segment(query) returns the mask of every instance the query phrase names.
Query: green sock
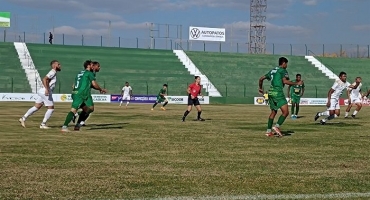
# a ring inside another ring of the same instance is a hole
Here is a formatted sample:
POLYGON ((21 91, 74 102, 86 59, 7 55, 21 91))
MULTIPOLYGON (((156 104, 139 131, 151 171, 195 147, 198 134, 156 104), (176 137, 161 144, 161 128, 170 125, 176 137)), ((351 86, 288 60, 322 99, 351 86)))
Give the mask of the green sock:
POLYGON ((291 109, 291 114, 294 114, 294 106, 292 104, 291 109))
POLYGON ((298 115, 299 110, 299 106, 297 106, 296 109, 295 115, 298 115))
POLYGON ((284 122, 286 118, 287 117, 285 117, 282 115, 281 115, 278 120, 277 123, 277 125, 281 126, 284 122))
POLYGON ((68 126, 69 122, 70 123, 74 116, 74 113, 70 111, 67 115, 66 118, 65 123, 64 121, 64 126, 68 126))
POLYGON ((270 118, 268 120, 268 124, 267 129, 272 129, 273 124, 273 120, 275 120, 270 118))

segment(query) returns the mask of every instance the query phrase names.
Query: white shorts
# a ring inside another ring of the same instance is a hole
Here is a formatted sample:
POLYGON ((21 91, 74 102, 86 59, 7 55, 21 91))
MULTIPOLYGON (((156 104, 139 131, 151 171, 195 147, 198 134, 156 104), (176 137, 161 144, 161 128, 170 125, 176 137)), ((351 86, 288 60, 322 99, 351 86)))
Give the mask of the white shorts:
POLYGON ((41 103, 45 105, 46 106, 54 106, 54 102, 53 100, 52 93, 48 93, 50 94, 47 96, 45 96, 45 89, 43 88, 38 91, 38 96, 40 96, 36 99, 35 103, 41 104, 39 103, 41 103))
POLYGON ((327 110, 339 110, 340 109, 339 100, 337 99, 330 99, 330 107, 327 108, 327 110))
POLYGON ((128 95, 124 95, 121 100, 123 101, 124 100, 130 101, 130 96, 128 95))
POLYGON ((362 103, 362 99, 358 97, 351 97, 351 102, 349 102, 355 104, 358 103, 362 103))

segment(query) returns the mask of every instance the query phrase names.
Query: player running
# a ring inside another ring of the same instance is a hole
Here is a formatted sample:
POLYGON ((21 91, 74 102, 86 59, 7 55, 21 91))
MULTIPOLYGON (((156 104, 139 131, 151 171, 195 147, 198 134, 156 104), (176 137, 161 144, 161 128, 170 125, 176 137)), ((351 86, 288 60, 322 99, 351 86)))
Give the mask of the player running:
MULTIPOLYGON (((82 111, 77 112, 74 117, 72 121, 73 121, 74 124, 76 119, 81 113, 82 113, 86 115, 87 115, 86 119, 84 119, 84 121, 79 122, 80 126, 86 126, 85 123, 90 117, 91 115, 91 113, 83 113, 82 107, 86 104, 84 104, 80 106, 81 110, 82 111)), ((96 61, 92 61, 92 65, 90 69, 93 73, 95 78, 96 78, 96 73, 100 71, 100 63, 96 61)), ((93 100, 91 95, 88 100, 92 102, 93 100)), ((74 88, 74 84, 73 83, 72 89, 74 88)), ((92 87, 93 89, 93 86, 92 87)))
MULTIPOLYGON (((361 77, 356 77, 356 81, 358 79, 360 83, 356 89, 351 89, 350 87, 347 91, 348 101, 348 106, 346 110, 345 117, 346 118, 347 118, 352 106, 355 105, 357 106, 356 109, 351 116, 353 117, 351 118, 355 118, 356 114, 361 110, 362 106, 362 100, 361 89, 362 85, 361 81, 362 81, 361 77)), ((351 85, 356 85, 356 82, 355 82, 351 85)))
POLYGON ((203 97, 201 90, 202 86, 200 85, 201 79, 199 76, 195 76, 195 82, 189 85, 187 89, 188 97, 188 104, 187 109, 184 114, 182 118, 182 122, 185 122, 185 119, 190 112, 191 112, 193 104, 195 106, 198 112, 197 119, 199 121, 205 121, 205 120, 201 118, 201 115, 202 111, 198 97, 199 95, 203 97))
POLYGON ((152 109, 151 107, 152 112, 158 103, 162 103, 164 102, 163 106, 160 108, 163 110, 167 110, 164 108, 168 103, 168 101, 166 97, 167 95, 167 89, 168 85, 166 84, 164 84, 162 89, 160 89, 159 93, 158 93, 156 102, 154 103, 152 109))
POLYGON ((339 76, 339 80, 336 80, 333 85, 330 89, 328 93, 328 97, 326 107, 327 105, 327 111, 317 113, 314 118, 315 122, 320 116, 328 116, 320 121, 320 124, 325 125, 327 120, 328 121, 340 116, 340 111, 339 98, 341 95, 344 89, 349 88, 355 89, 359 86, 360 82, 360 81, 357 77, 356 80, 355 85, 351 85, 347 82, 346 81, 347 76, 345 72, 340 72, 339 76))
POLYGON ((301 80, 294 82, 289 81, 289 77, 288 73, 286 69, 288 66, 288 59, 284 57, 280 57, 278 62, 279 66, 271 70, 264 76, 260 77, 259 82, 259 93, 263 95, 263 81, 266 79, 271 81, 271 83, 268 95, 269 99, 269 103, 271 111, 268 121, 266 136, 270 137, 274 136, 273 130, 279 137, 283 136, 280 130, 280 127, 284 122, 286 118, 289 114, 288 103, 285 97, 284 91, 283 91, 285 84, 290 85, 302 85, 303 81, 301 80), (274 127, 272 127, 274 119, 279 109, 280 109, 282 113, 274 127))
POLYGON ((102 93, 106 93, 107 91, 106 89, 102 89, 96 81, 95 77, 92 71, 98 72, 100 69, 100 65, 93 65, 93 62, 88 60, 89 61, 85 61, 84 66, 85 69, 78 73, 75 79, 74 88, 72 92, 72 100, 71 111, 67 114, 66 119, 62 128, 61 132, 69 132, 68 128, 68 124, 69 124, 76 113, 78 109, 82 107, 83 110, 80 115, 78 121, 75 126, 76 131, 80 129, 80 122, 85 121, 89 114, 94 111, 94 106, 93 101, 91 95, 91 90, 92 86, 95 90, 99 90, 101 94, 102 93))
MULTIPOLYGON (((289 85, 287 92, 288 93, 288 97, 291 101, 292 106, 291 107, 291 118, 293 119, 297 119, 298 111, 299 113, 299 108, 300 100, 304 93, 305 87, 304 83, 302 81, 302 85, 289 85), (295 110, 295 114, 294 111, 294 109, 295 110), (295 109, 296 108, 296 111, 295 109)), ((301 74, 297 74, 295 80, 292 80, 292 82, 296 82, 301 81, 301 74)))
POLYGON ((121 93, 121 97, 120 106, 119 104, 120 108, 124 100, 128 101, 126 103, 126 109, 131 99, 132 95, 132 89, 128 82, 126 82, 124 87, 122 89, 121 93))
POLYGON ((56 84, 57 78, 57 71, 61 71, 61 67, 60 63, 56 60, 52 60, 50 64, 51 68, 52 68, 44 78, 42 79, 43 87, 38 90, 38 97, 35 102, 35 105, 27 111, 25 115, 18 120, 25 129, 25 123, 26 119, 34 113, 37 112, 44 104, 48 109, 44 116, 44 118, 40 126, 41 129, 49 129, 49 128, 46 124, 48 120, 51 116, 54 111, 54 103, 52 95, 56 84))

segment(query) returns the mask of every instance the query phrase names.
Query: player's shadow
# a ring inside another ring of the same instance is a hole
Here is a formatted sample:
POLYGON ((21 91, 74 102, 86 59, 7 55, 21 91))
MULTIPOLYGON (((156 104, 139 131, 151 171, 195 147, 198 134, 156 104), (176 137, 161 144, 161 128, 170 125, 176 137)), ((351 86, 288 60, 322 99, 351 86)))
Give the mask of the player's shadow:
POLYGON ((87 130, 100 130, 105 129, 103 130, 116 129, 123 129, 124 125, 128 124, 130 123, 107 123, 105 124, 89 124, 87 130))
POLYGON ((297 119, 304 118, 306 117, 304 116, 297 116, 297 119))
POLYGON ((287 131, 282 131, 280 132, 284 135, 282 136, 290 136, 296 132, 289 130, 287 131))
MULTIPOLYGON (((204 118, 205 121, 211 121, 213 119, 208 118, 204 118)), ((193 119, 193 121, 199 121, 197 119, 193 119)))
POLYGON ((328 124, 328 122, 323 125, 319 123, 321 122, 316 122, 318 123, 314 123, 313 125, 324 126, 329 126, 344 127, 344 126, 347 127, 351 126, 355 127, 359 126, 363 126, 364 125, 351 123, 337 122, 329 122, 328 124))

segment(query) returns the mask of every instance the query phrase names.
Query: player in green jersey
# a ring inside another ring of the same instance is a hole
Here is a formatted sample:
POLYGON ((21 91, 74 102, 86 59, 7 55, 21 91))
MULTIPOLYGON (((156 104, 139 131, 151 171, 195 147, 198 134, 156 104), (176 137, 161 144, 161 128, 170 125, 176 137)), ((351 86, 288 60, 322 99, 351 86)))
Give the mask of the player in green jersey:
POLYGON ((163 110, 167 110, 164 108, 168 103, 168 101, 166 97, 167 93, 167 89, 168 85, 166 84, 164 84, 162 89, 160 89, 159 93, 158 93, 156 102, 154 103, 152 108, 150 109, 153 111, 155 107, 158 103, 162 103, 164 102, 163 106, 160 108, 163 110))
MULTIPOLYGON (((288 97, 290 100, 292 105, 291 108, 291 118, 293 119, 297 119, 298 111, 299 113, 299 108, 300 100, 304 93, 305 87, 304 83, 301 85, 289 85, 287 92, 288 93, 288 97), (294 109, 296 108, 296 110, 294 109), (295 110, 295 113, 294 111, 295 110)), ((297 74, 296 77, 296 79, 291 82, 296 82, 301 81, 301 74, 297 74)))
POLYGON ((263 81, 266 79, 272 82, 271 83, 268 95, 269 97, 269 104, 271 111, 268 121, 266 136, 274 136, 272 129, 279 137, 283 136, 280 130, 280 126, 282 125, 286 118, 289 114, 288 104, 283 91, 285 84, 290 85, 302 85, 303 81, 293 82, 289 81, 289 77, 288 73, 286 69, 288 66, 288 60, 284 57, 280 57, 278 63, 279 61, 279 66, 271 70, 266 74, 259 79, 259 93, 263 95, 263 81), (273 122, 279 108, 282 112, 282 114, 279 118, 275 126, 273 128, 273 122))
MULTIPOLYGON (((95 77, 92 71, 95 69, 91 61, 85 61, 84 66, 85 69, 78 73, 75 79, 74 88, 72 92, 72 102, 71 111, 67 114, 66 119, 62 128, 62 132, 69 132, 68 125, 71 121, 76 113, 78 109, 82 107, 83 111, 80 116, 81 120, 85 120, 90 113, 94 111, 94 105, 91 96, 91 88, 98 90, 102 93, 106 93, 107 91, 101 88, 97 82, 96 83, 95 77)), ((79 130, 79 123, 77 123, 74 130, 79 130)))

